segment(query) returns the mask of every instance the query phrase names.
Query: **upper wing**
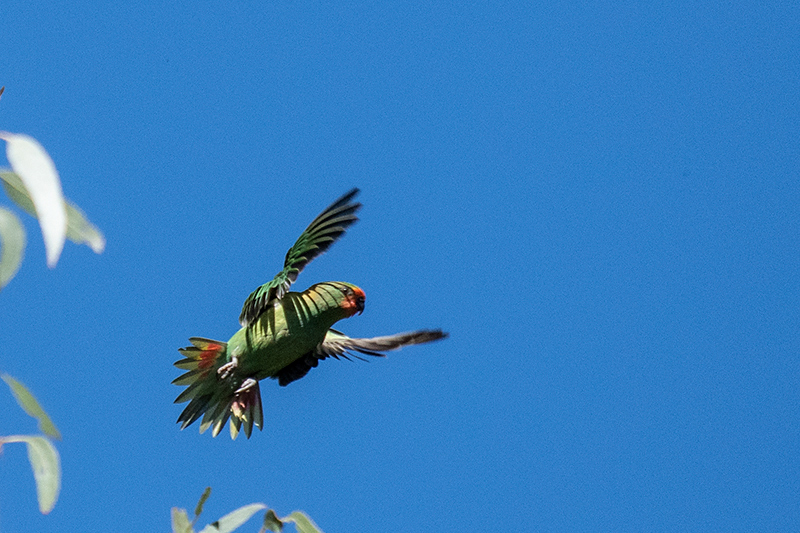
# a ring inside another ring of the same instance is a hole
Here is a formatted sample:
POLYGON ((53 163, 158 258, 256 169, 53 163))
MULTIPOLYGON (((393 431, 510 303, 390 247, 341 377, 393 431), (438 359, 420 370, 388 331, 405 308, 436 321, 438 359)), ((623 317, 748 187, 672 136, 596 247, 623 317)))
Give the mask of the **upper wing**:
POLYGON ((319 361, 329 357, 350 359, 350 356, 361 359, 351 351, 373 356, 386 357, 382 352, 395 350, 405 346, 430 342, 448 337, 448 333, 437 330, 423 330, 373 338, 351 338, 331 328, 322 343, 314 350, 285 367, 273 377, 279 379, 279 385, 283 386, 305 376, 311 368, 317 367, 319 361))
POLYGON ((244 304, 239 320, 242 326, 247 326, 255 320, 273 300, 282 298, 307 263, 327 250, 343 234, 348 227, 357 221, 356 211, 361 207, 360 203, 350 202, 360 191, 355 188, 337 200, 316 217, 287 252, 283 269, 274 279, 258 288, 249 295, 244 304))

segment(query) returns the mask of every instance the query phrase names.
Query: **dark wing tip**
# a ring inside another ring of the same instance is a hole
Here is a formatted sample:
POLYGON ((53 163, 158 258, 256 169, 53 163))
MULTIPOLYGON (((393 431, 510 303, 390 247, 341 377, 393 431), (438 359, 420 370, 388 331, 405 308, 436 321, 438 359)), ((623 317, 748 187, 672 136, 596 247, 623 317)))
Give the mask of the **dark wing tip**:
POLYGON ((361 203, 350 203, 359 194, 360 190, 357 188, 353 188, 335 201, 322 211, 314 221, 309 226, 313 227, 315 223, 325 218, 335 212, 337 217, 353 213, 361 207, 361 203))
POLYGON ((294 280, 307 264, 323 253, 346 232, 351 225, 358 221, 357 212, 361 207, 360 203, 350 201, 359 193, 358 187, 353 189, 335 201, 320 213, 309 225, 291 248, 287 251, 284 263, 284 269, 280 275, 288 276, 292 275, 290 282, 294 280))
POLYGON ((360 188, 354 187, 333 203, 328 209, 332 209, 345 204, 352 200, 355 196, 359 194, 360 188))
POLYGON ((420 330, 414 340, 418 343, 423 343, 432 342, 437 340, 441 340, 445 339, 449 337, 449 333, 445 332, 440 329, 433 330, 420 330))

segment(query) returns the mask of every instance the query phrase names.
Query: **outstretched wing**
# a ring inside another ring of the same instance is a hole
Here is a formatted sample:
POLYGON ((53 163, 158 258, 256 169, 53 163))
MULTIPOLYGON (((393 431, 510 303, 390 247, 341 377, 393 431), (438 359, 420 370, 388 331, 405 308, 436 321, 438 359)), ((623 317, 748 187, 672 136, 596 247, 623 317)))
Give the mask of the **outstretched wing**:
POLYGON ((251 323, 275 300, 283 297, 306 264, 325 251, 340 237, 344 234, 347 228, 358 220, 355 214, 360 207, 360 203, 350 202, 360 191, 355 188, 337 200, 316 217, 287 252, 283 270, 272 280, 253 291, 246 300, 239 318, 240 324, 246 327, 251 323))
POLYGON ((319 361, 328 357, 349 359, 353 357, 361 359, 358 355, 353 354, 352 351, 367 355, 379 357, 385 357, 383 352, 395 350, 405 346, 426 343, 445 338, 449 335, 441 330, 423 330, 371 338, 351 338, 331 328, 322 343, 317 346, 315 350, 298 359, 277 373, 273 378, 278 379, 280 386, 284 386, 305 376, 311 368, 317 367, 319 361))

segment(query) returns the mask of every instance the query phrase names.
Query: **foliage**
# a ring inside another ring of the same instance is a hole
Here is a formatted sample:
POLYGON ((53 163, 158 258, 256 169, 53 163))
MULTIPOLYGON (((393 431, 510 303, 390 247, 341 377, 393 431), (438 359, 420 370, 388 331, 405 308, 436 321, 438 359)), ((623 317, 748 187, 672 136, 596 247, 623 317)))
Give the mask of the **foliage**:
MULTIPOLYGON (((270 531, 279 533, 283 531, 283 527, 288 523, 293 523, 298 533, 323 533, 307 515, 299 511, 295 511, 286 517, 278 518, 274 511, 261 503, 253 503, 239 508, 203 528, 199 533, 229 533, 237 529, 258 512, 267 509, 259 533, 270 531)), ((195 510, 194 517, 190 522, 186 509, 172 508, 172 533, 194 533, 194 527, 211 492, 211 488, 207 487, 201 497, 195 510)))
POLYGON ((0 244, 3 244, 0 248, 0 289, 7 284, 16 273, 21 263, 25 245, 25 232, 18 218, 9 210, 0 207, 0 244))
MULTIPOLYGON (((66 238, 78 243, 85 243, 99 254, 106 243, 101 233, 90 223, 79 209, 64 199, 59 177, 52 159, 42 146, 30 136, 0 131, 0 139, 6 140, 6 155, 13 170, 0 170, 0 180, 9 198, 25 211, 38 218, 44 239, 48 265, 52 268, 56 265, 66 238)), ((30 391, 21 383, 7 374, 0 374, 22 409, 38 421, 39 429, 44 435, 15 435, 0 437, 0 449, 6 443, 25 443, 35 480, 40 511, 47 515, 54 507, 60 491, 61 479, 60 457, 51 439, 60 439, 61 435, 50 418, 30 391)), ((0 206, 0 290, 14 277, 21 263, 26 242, 25 231, 17 216, 9 210, 0 206)), ((1 96, 5 87, 0 87, 1 96)))
MULTIPOLYGON (((65 199, 65 205, 67 220, 66 238, 77 244, 86 244, 94 251, 99 254, 104 250, 105 240, 103 236, 95 226, 89 222, 84 213, 73 203, 65 199)), ((0 170, 0 179, 7 195, 25 211, 36 217, 35 207, 21 179, 16 173, 5 170, 0 170)))
MULTIPOLYGON (((8 197, 25 211, 38 218, 44 239, 48 266, 55 267, 66 239, 80 244, 84 243, 97 253, 101 253, 105 246, 105 239, 96 227, 91 224, 79 208, 64 198, 59 175, 51 158, 44 148, 31 136, 0 131, 0 139, 6 140, 6 154, 12 170, 0 170, 0 180, 8 197)), ((18 270, 22 260, 26 242, 24 229, 18 218, 8 209, 0 207, 0 290, 11 280, 18 270)))
MULTIPOLYGON (((22 442, 27 445, 29 459, 34 474, 40 511, 44 514, 48 514, 53 508, 57 500, 60 489, 61 472, 59 455, 51 440, 44 436, 26 435, 14 435, 0 438, 0 449, 5 443, 22 442)), ((40 430, 54 439, 60 439, 60 433, 46 413, 35 398, 25 386, 7 374, 0 375, 9 386, 20 407, 28 414, 38 420, 40 430)))

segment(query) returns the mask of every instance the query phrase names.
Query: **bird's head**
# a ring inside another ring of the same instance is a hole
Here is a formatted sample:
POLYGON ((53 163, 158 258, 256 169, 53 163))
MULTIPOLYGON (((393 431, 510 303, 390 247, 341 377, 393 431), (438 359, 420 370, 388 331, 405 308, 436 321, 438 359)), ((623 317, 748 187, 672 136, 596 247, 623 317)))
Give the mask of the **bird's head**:
POLYGON ((348 316, 352 316, 357 313, 360 314, 363 312, 365 305, 365 294, 362 289, 354 285, 343 282, 335 282, 335 284, 342 293, 343 298, 340 305, 344 309, 348 312, 348 316))
POLYGON ((365 295, 362 289, 350 283, 334 281, 316 283, 305 292, 319 295, 325 303, 324 308, 331 311, 338 321, 343 318, 348 318, 356 314, 363 312, 365 304, 365 295))

